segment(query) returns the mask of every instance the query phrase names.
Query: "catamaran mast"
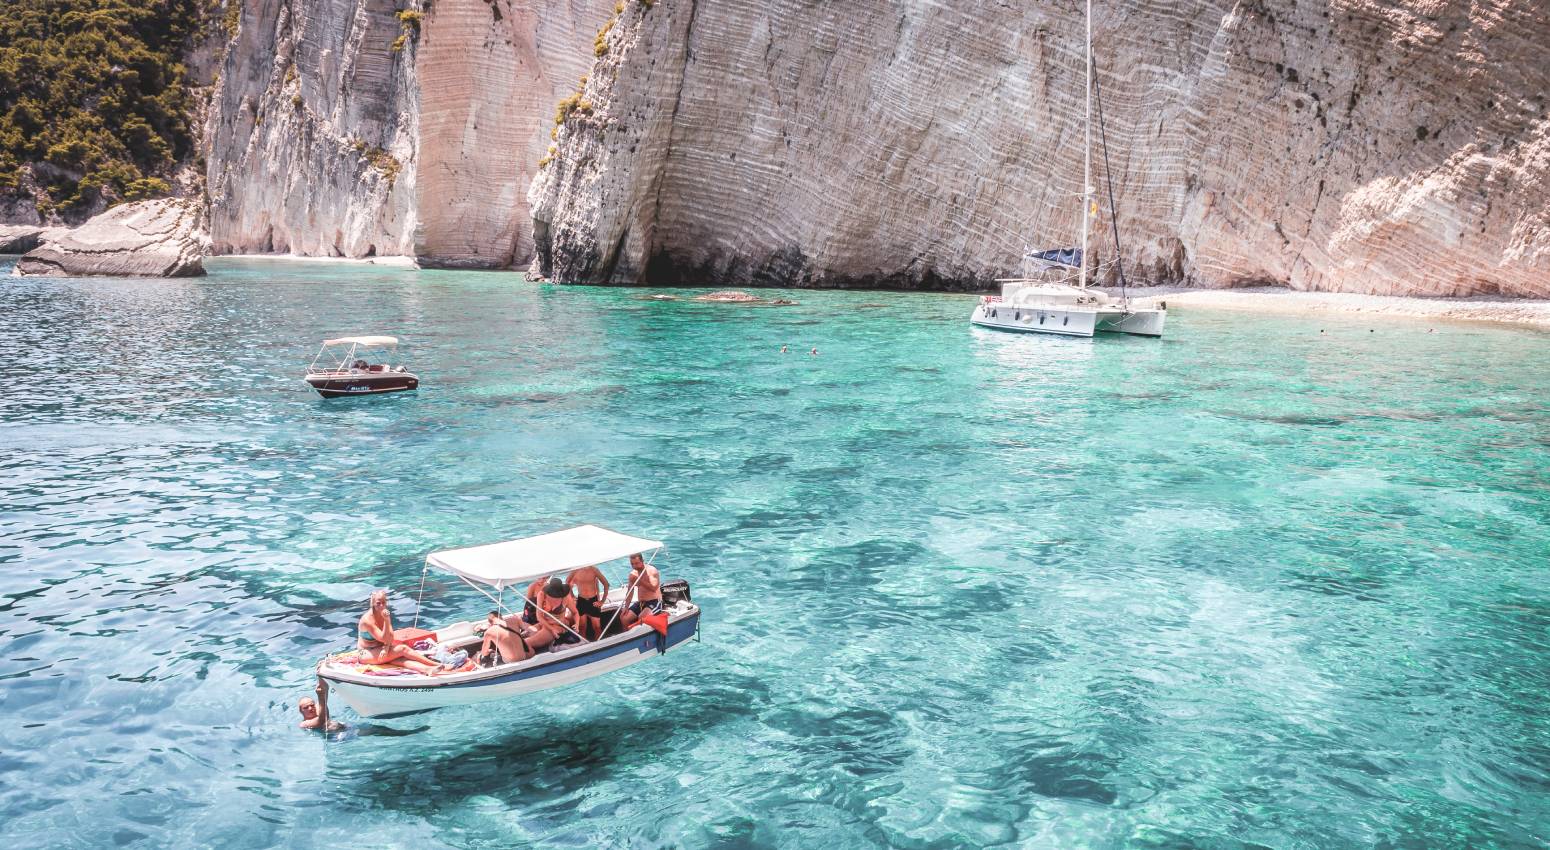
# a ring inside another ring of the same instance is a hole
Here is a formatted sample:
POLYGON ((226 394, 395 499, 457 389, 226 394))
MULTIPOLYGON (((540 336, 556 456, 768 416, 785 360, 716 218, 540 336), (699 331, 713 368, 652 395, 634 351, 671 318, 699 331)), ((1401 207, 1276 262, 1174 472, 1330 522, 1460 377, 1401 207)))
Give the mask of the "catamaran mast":
POLYGON ((1091 134, 1092 86, 1092 1, 1087 0, 1086 7, 1085 76, 1084 96, 1085 100, 1084 123, 1084 169, 1081 214, 1082 225, 1081 260, 1079 287, 1085 289, 1087 281, 1089 221, 1093 194, 1091 183, 1091 151, 1090 138, 1091 134))

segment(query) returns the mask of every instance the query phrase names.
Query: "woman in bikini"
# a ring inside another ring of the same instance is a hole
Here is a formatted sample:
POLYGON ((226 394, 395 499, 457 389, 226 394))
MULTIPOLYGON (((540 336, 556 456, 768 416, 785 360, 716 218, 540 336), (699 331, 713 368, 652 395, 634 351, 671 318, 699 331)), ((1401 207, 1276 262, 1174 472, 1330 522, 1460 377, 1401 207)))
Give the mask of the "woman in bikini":
POLYGON ((535 604, 538 610, 537 626, 528 638, 528 642, 535 649, 545 648, 555 643, 567 643, 576 640, 572 630, 576 624, 576 614, 568 601, 570 588, 558 575, 549 578, 544 588, 537 596, 535 604))
POLYGON ((377 590, 370 596, 370 608, 358 621, 358 645, 361 663, 380 665, 396 665, 428 675, 433 675, 444 670, 441 665, 404 644, 395 642, 390 612, 388 611, 386 590, 377 590))
POLYGON ((477 657, 482 664, 488 660, 490 666, 519 662, 531 657, 536 652, 528 643, 526 627, 516 615, 503 619, 497 611, 489 611, 483 644, 477 657))

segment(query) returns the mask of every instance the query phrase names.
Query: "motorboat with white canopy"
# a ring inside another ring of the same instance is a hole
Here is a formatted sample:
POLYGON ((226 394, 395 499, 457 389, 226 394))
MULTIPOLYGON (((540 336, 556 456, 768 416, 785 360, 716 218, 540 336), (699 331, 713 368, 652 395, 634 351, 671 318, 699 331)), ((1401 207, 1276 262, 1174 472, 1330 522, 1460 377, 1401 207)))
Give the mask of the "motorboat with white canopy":
MULTIPOLYGON (((425 674, 398 667, 364 663, 360 651, 340 652, 324 658, 317 667, 318 676, 363 717, 382 717, 498 700, 575 683, 661 655, 698 638, 700 609, 692 602, 687 581, 661 581, 661 594, 666 623, 641 621, 624 628, 619 617, 634 584, 613 587, 601 604, 605 624, 598 639, 553 646, 524 660, 452 672, 425 674)), ((425 573, 435 570, 453 574, 492 601, 499 612, 508 613, 507 589, 517 589, 510 605, 517 610, 528 604, 521 591, 527 583, 587 566, 599 566, 640 554, 649 564, 664 547, 659 541, 630 536, 594 525, 585 525, 532 537, 431 553, 426 560, 425 573)), ((446 654, 461 651, 473 655, 481 645, 483 622, 461 621, 430 630, 395 628, 394 643, 412 641, 426 653, 446 654)))
POLYGON ((324 340, 321 349, 307 370, 305 380, 325 398, 366 395, 415 390, 418 386, 418 377, 401 364, 396 364, 398 339, 391 336, 372 335, 343 337, 324 340), (373 351, 382 352, 382 362, 372 363, 368 358, 373 351))

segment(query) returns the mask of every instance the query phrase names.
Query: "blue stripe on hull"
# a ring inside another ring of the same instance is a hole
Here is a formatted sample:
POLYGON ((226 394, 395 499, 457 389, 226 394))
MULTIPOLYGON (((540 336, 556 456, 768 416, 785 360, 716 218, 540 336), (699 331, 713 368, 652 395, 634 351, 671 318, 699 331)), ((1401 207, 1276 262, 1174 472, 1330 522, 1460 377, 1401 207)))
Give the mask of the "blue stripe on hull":
MULTIPOLYGON (((546 676, 558 672, 588 665, 622 654, 633 652, 644 654, 658 652, 661 639, 656 632, 623 643, 605 646, 593 651, 497 677, 419 687, 429 690, 468 688, 476 688, 546 676)), ((700 613, 696 614, 669 625, 666 648, 672 648, 692 638, 697 630, 700 613)))

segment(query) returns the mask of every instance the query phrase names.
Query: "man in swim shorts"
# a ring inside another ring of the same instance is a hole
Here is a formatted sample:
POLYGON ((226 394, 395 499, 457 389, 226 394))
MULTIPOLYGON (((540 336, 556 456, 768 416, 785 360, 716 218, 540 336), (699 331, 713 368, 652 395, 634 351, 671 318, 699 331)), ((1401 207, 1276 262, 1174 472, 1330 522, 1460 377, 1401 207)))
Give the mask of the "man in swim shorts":
POLYGON ((630 556, 631 570, 629 577, 629 589, 626 594, 626 602, 634 598, 621 618, 622 624, 627 629, 633 626, 638 620, 643 611, 659 613, 663 610, 659 570, 644 561, 642 555, 637 554, 630 556))
POLYGON ((565 581, 575 595, 575 608, 579 619, 578 630, 589 640, 595 640, 601 637, 603 612, 601 607, 611 589, 608 580, 596 566, 592 565, 573 570, 565 581))

